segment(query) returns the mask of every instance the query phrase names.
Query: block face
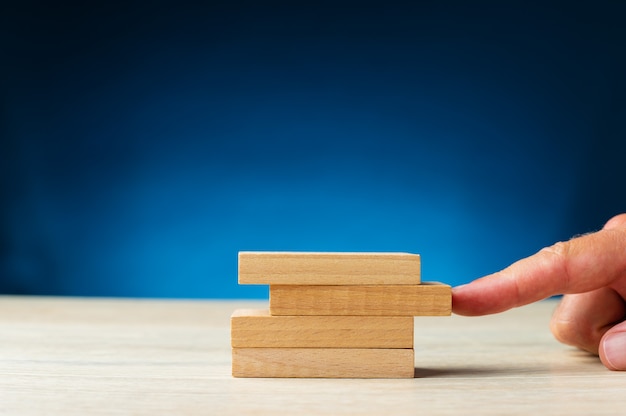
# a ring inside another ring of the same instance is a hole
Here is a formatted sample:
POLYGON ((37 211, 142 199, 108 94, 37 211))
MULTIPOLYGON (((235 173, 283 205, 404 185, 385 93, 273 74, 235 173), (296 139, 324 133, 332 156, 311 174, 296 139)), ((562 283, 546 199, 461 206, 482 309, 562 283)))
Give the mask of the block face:
POLYGON ((416 285, 370 285, 348 286, 316 286, 270 285, 270 311, 272 315, 333 315, 342 316, 346 315, 373 316, 447 316, 451 314, 451 286, 433 282, 416 285))
POLYGON ((412 316, 271 316, 268 310, 236 310, 231 317, 231 345, 235 348, 290 348, 398 348, 409 349, 413 347, 414 320, 412 316))
POLYGON ((232 348, 232 376, 237 377, 277 377, 300 378, 414 378, 414 349, 348 349, 334 348, 330 349, 322 348, 232 348))
POLYGON ((333 253, 311 252, 239 252, 238 265, 239 284, 302 285, 393 285, 420 284, 420 256, 416 254, 404 253, 333 253))

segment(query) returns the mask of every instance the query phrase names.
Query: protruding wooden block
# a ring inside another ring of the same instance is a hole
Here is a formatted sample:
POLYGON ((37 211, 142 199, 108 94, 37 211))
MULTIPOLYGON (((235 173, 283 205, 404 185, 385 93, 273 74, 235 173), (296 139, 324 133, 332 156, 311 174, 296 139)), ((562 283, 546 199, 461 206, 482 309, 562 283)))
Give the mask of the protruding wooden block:
POLYGON ((333 315, 404 316, 446 316, 451 314, 451 286, 433 282, 416 285, 370 285, 348 286, 316 286, 270 285, 270 311, 272 315, 333 315))
POLYGON ((236 348, 247 347, 266 347, 333 348, 413 348, 414 320, 412 316, 389 317, 385 316, 271 316, 268 310, 245 310, 241 309, 234 312, 231 318, 231 345, 236 348))
POLYGON ((292 378, 414 378, 414 349, 390 349, 294 348, 232 348, 232 376, 237 377, 269 377, 292 378))
POLYGON ((302 285, 390 285, 420 284, 420 256, 416 254, 402 253, 334 253, 312 252, 239 252, 239 284, 302 285))

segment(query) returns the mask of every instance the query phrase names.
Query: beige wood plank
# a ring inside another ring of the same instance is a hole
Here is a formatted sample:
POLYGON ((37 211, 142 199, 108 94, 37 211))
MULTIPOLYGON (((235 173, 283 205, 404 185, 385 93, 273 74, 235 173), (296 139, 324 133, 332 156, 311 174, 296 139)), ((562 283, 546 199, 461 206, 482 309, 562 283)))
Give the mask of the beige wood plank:
POLYGON ((272 315, 341 315, 404 316, 446 316, 451 314, 451 286, 439 283, 428 282, 418 285, 370 285, 348 286, 318 286, 270 285, 270 311, 272 315))
POLYGON ((457 415, 467 413, 473 405, 481 415, 616 415, 626 409, 626 372, 608 371, 597 357, 561 344, 550 334, 549 320, 558 302, 549 300, 484 317, 415 318, 415 379, 385 379, 245 379, 232 377, 232 352, 229 327, 232 311, 240 308, 267 309, 267 301, 248 301, 121 299, 0 296, 0 414, 26 416, 53 415, 73 416, 118 414, 149 415, 169 414, 198 415, 209 413, 222 416, 295 414, 412 416, 416 414, 457 415))
POLYGON ((313 252, 240 252, 238 260, 238 280, 240 284, 272 284, 323 285, 420 284, 420 256, 416 254, 404 253, 347 253, 343 252, 335 253, 313 252))
POLYGON ((232 373, 234 377, 309 378, 413 378, 415 373, 414 364, 414 349, 376 349, 300 348, 233 348, 232 353, 232 373))
POLYGON ((257 348, 262 347, 337 348, 413 348, 414 317, 410 316, 389 317, 385 316, 271 316, 268 309, 261 310, 241 309, 235 311, 231 318, 231 346, 239 348, 246 347, 257 348))

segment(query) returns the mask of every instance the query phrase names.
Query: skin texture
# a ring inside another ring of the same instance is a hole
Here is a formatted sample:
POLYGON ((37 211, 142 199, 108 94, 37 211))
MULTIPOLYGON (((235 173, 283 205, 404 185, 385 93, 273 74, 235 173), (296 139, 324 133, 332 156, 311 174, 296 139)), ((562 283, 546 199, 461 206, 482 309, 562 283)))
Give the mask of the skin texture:
POLYGON ((554 314, 551 323, 551 331, 559 341, 599 355, 605 366, 612 370, 626 370, 626 214, 621 214, 608 221, 602 230, 545 248, 534 255, 519 261, 501 271, 478 279, 470 283, 453 289, 453 312, 461 315, 474 316, 497 313, 521 306, 558 294, 565 295, 554 314))

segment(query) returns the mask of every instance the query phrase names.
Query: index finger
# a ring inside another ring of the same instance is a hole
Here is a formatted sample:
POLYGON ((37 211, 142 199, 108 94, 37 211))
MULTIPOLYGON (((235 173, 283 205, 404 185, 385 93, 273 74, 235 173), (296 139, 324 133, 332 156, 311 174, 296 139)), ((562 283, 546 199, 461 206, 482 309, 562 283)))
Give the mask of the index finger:
POLYGON ((463 315, 482 315, 496 313, 527 304, 558 294, 581 293, 607 286, 626 273, 626 232, 624 228, 617 227, 604 229, 598 232, 580 237, 545 248, 534 255, 519 261, 501 271, 479 279, 467 285, 457 287, 453 289, 453 312, 463 315))

